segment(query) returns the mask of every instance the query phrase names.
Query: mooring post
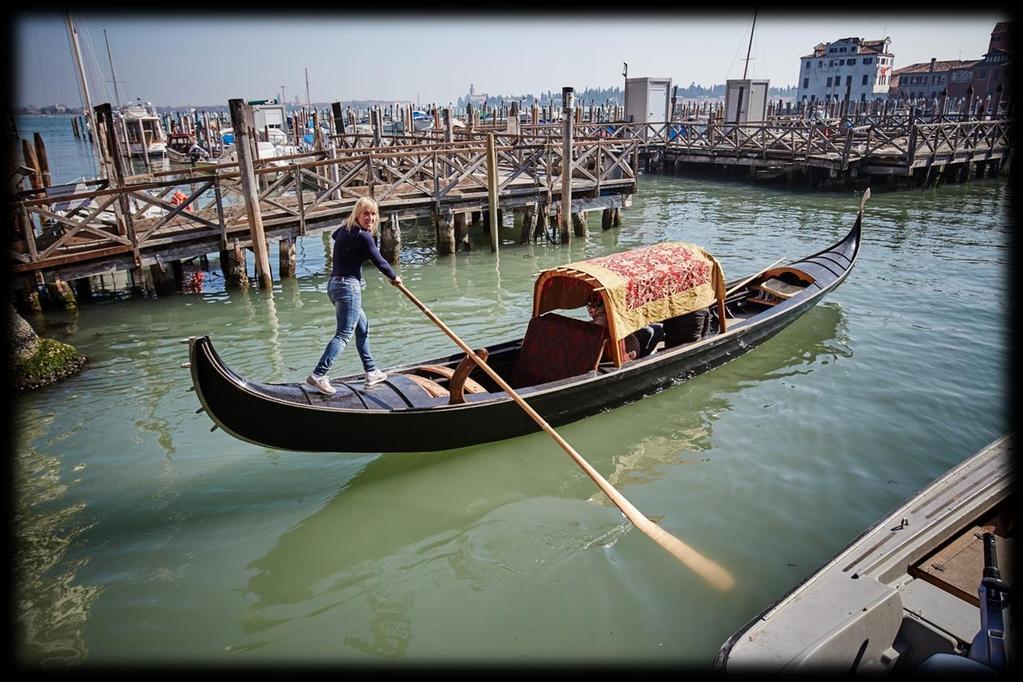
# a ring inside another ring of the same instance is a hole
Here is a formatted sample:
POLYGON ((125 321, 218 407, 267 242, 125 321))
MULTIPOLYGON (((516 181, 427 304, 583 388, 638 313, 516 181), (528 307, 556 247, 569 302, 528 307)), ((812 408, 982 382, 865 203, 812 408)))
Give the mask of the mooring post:
POLYGON ((91 277, 88 276, 72 280, 72 285, 76 299, 83 302, 93 302, 93 296, 91 277))
POLYGON ((453 215, 451 209, 444 209, 435 214, 435 224, 437 236, 437 251, 438 255, 448 255, 453 253, 456 248, 453 215))
POLYGON ((76 312, 78 308, 74 292, 68 284, 58 276, 54 276, 52 281, 46 285, 47 293, 51 303, 52 307, 68 312, 76 312))
POLYGON ((30 181, 33 189, 39 190, 44 188, 42 174, 34 148, 26 139, 22 139, 22 153, 25 166, 32 171, 30 181))
POLYGON ((44 187, 50 187, 52 183, 51 178, 46 149, 42 136, 39 132, 34 132, 34 143, 38 167, 41 173, 41 179, 44 187))
POLYGON ((453 127, 451 110, 449 107, 445 107, 442 114, 443 118, 444 132, 444 142, 449 143, 453 142, 453 127))
POLYGON ((471 246, 467 226, 467 213, 463 211, 454 213, 454 232, 456 248, 460 248, 463 250, 469 250, 471 246))
POLYGON ((373 147, 380 147, 382 144, 382 115, 378 107, 373 107, 369 113, 369 118, 372 130, 373 142, 373 147))
POLYGON ((487 137, 487 166, 489 229, 491 245, 491 251, 497 252, 499 244, 498 217, 498 173, 496 149, 494 134, 490 132, 487 137))
POLYGON ((146 279, 147 287, 151 292, 154 297, 159 297, 165 294, 173 293, 175 289, 175 284, 172 272, 168 272, 168 268, 161 260, 157 259, 157 261, 148 267, 148 276, 146 279))
POLYGON ((250 123, 251 109, 242 99, 229 99, 229 105, 236 143, 243 197, 249 225, 249 230, 256 266, 256 275, 260 288, 271 289, 273 284, 268 257, 268 252, 259 203, 258 193, 250 147, 251 129, 250 123))
POLYGON ((283 237, 279 240, 279 273, 281 280, 295 276, 297 263, 295 240, 289 236, 283 237))
POLYGON ((393 265, 397 264, 399 260, 401 245, 401 238, 399 221, 397 213, 391 213, 386 223, 381 223, 381 242, 380 247, 381 255, 389 262, 393 265))
POLYGON ((611 229, 613 224, 613 208, 606 208, 608 209, 603 209, 602 214, 601 227, 603 232, 604 231, 611 229))
POLYGON ((581 237, 588 237, 587 227, 588 228, 586 216, 584 211, 579 211, 572 214, 572 218, 573 228, 576 236, 581 237))
POLYGON ((331 104, 332 112, 332 119, 335 136, 339 143, 342 147, 346 146, 344 136, 345 130, 343 118, 343 110, 340 102, 334 102, 331 104))
POLYGON ((225 282, 225 289, 243 289, 249 286, 246 263, 245 250, 238 244, 238 239, 234 238, 230 243, 219 250, 219 258, 220 266, 225 282))
POLYGON ((549 219, 550 206, 545 200, 541 200, 538 207, 532 237, 535 240, 542 238, 546 239, 549 219))
POLYGON ((522 220, 520 232, 520 243, 525 244, 529 243, 532 237, 534 227, 536 220, 537 202, 526 205, 522 211, 522 220))
POLYGON ((513 101, 510 106, 510 112, 507 121, 506 132, 511 135, 517 136, 520 134, 519 127, 519 110, 517 101, 513 101))
MULTIPOLYGON (((111 170, 107 174, 111 188, 120 188, 123 184, 124 175, 121 156, 118 149, 111 104, 105 103, 94 107, 94 119, 97 125, 97 135, 100 139, 99 148, 105 153, 107 162, 111 170)), ((122 192, 119 195, 115 210, 121 233, 131 242, 133 253, 133 264, 136 269, 141 267, 141 257, 127 194, 122 192)))
POLYGON ((570 243, 572 181, 573 168, 572 163, 572 146, 573 124, 575 104, 573 87, 566 86, 562 88, 563 102, 563 122, 561 196, 561 214, 562 218, 560 226, 561 243, 570 243))

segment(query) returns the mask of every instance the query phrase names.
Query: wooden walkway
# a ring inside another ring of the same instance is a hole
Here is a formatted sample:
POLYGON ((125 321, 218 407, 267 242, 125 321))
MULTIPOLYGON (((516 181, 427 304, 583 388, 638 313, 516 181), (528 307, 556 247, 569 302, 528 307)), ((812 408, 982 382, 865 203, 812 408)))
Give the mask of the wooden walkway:
MULTIPOLYGON (((768 122, 748 124, 695 121, 638 124, 617 122, 573 124, 571 213, 630 206, 641 162, 668 172, 687 167, 746 167, 752 177, 770 179, 811 173, 834 182, 876 182, 880 178, 942 177, 947 169, 1003 163, 1011 147, 1010 120, 922 121, 914 117, 862 117, 845 126, 840 118, 817 121, 781 116, 768 122)), ((502 129, 485 125, 420 132, 405 136, 335 135, 327 150, 255 161, 259 209, 267 239, 290 239, 336 227, 349 213, 358 196, 372 195, 380 205, 382 226, 402 220, 431 218, 439 224, 466 223, 465 216, 489 210, 486 136, 494 134, 497 153, 497 208, 529 210, 530 219, 558 211, 562 199, 563 123, 510 125, 506 120, 502 129)), ((169 262, 250 245, 250 233, 238 163, 227 163, 128 177, 117 187, 93 180, 79 193, 57 197, 42 189, 19 192, 7 203, 14 232, 9 248, 14 278, 66 279, 169 262)))
MULTIPOLYGON (((126 178, 122 187, 108 187, 105 181, 94 182, 83 192, 55 197, 39 197, 40 191, 23 192, 9 207, 17 230, 10 251, 13 274, 47 272, 63 279, 178 260, 226 250, 236 242, 248 246, 249 228, 237 162, 126 178)), ((485 144, 471 140, 448 143, 390 144, 385 147, 352 147, 256 161, 255 172, 259 186, 259 207, 267 238, 291 238, 335 227, 348 216, 357 198, 370 195, 380 204, 381 222, 429 217, 442 221, 460 213, 486 211, 489 198, 485 144)), ((562 147, 560 141, 531 142, 520 139, 499 141, 497 148, 499 209, 534 207, 551 213, 561 202, 562 147)), ((573 142, 572 212, 628 206, 636 186, 637 140, 594 141, 573 142)))

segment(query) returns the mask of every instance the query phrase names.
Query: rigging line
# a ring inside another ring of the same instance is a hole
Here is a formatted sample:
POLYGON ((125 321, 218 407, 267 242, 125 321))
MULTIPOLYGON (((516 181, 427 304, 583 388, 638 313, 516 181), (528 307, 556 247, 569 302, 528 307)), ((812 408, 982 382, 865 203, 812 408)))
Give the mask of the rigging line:
POLYGON ((92 72, 92 82, 98 86, 98 88, 103 90, 104 101, 111 102, 112 99, 109 87, 104 78, 102 69, 96 57, 96 51, 89 27, 87 23, 82 22, 79 24, 80 30, 84 32, 87 45, 89 49, 86 50, 88 62, 88 67, 92 72))

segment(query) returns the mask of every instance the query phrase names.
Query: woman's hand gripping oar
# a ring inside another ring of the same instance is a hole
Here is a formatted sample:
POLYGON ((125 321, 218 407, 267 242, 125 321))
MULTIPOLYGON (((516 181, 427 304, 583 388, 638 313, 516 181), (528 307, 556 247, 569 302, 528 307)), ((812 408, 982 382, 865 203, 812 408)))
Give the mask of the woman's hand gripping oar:
POLYGON ((734 586, 734 578, 721 566, 701 555, 677 538, 655 524, 638 510, 584 459, 531 407, 520 397, 516 391, 432 312, 422 303, 400 281, 394 284, 478 365, 570 456, 634 525, 683 563, 718 589, 724 591, 734 586))

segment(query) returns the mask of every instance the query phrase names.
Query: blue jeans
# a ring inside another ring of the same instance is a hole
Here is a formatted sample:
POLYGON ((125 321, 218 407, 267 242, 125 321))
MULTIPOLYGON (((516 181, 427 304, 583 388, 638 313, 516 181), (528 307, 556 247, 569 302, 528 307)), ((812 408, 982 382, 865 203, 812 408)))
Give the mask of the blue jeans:
POLYGON ((336 316, 336 334, 331 338, 313 372, 317 376, 325 376, 336 358, 346 347, 354 331, 357 350, 366 373, 377 368, 370 352, 368 341, 369 326, 367 317, 361 307, 361 280, 353 277, 331 277, 328 283, 328 296, 335 306, 336 316))

